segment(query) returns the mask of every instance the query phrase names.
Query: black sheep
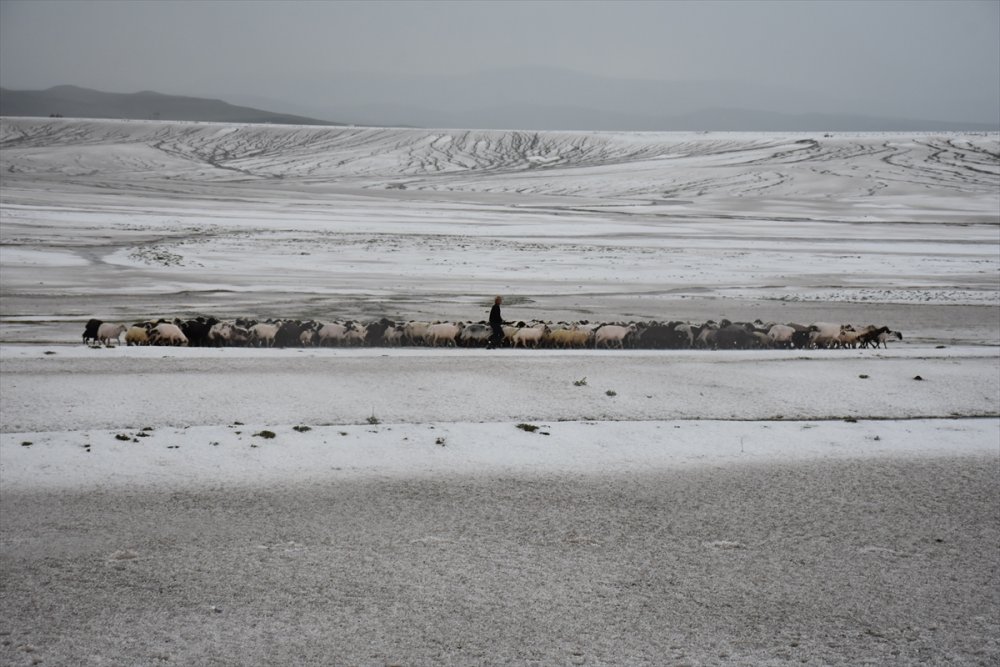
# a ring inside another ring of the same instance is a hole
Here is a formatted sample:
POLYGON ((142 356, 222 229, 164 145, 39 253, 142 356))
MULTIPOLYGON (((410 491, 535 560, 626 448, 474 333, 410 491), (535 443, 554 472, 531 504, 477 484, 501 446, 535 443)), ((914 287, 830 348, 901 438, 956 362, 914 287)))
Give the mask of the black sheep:
POLYGON ((82 338, 84 344, 96 343, 98 336, 98 330, 103 321, 98 319, 91 319, 86 323, 82 338))
POLYGON ((187 338, 189 346, 207 346, 210 341, 209 334, 212 327, 219 321, 213 317, 208 318, 198 317, 192 320, 188 320, 179 324, 182 331, 187 338))

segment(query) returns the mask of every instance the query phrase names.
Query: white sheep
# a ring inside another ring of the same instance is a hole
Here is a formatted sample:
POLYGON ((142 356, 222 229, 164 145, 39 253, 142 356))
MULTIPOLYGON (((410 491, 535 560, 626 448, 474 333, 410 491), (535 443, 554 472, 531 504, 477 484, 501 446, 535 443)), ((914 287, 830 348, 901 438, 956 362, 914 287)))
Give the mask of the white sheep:
POLYGON ((188 339, 178 326, 170 323, 158 323, 150 332, 150 343, 156 345, 188 346, 188 339))
POLYGON ((512 338, 514 346, 530 347, 537 348, 543 340, 551 331, 547 324, 542 323, 538 323, 533 326, 520 327, 514 334, 512 338))
POLYGON ((120 344, 120 338, 121 334, 126 332, 127 328, 124 324, 115 324, 104 322, 98 327, 97 336, 97 340, 110 348, 112 339, 116 344, 120 344))
POLYGON ((274 345, 276 335, 278 334, 279 325, 271 323, 257 323, 250 328, 250 332, 251 340, 255 342, 257 346, 270 347, 274 345))
POLYGON ((792 339, 795 329, 787 325, 781 324, 775 324, 767 331, 767 337, 771 346, 774 347, 788 348, 792 346, 792 339))
POLYGON ((818 322, 809 326, 810 334, 810 341, 814 346, 819 347, 830 348, 839 346, 840 335, 843 329, 842 325, 839 324, 818 322))
POLYGON ((348 330, 348 326, 344 324, 335 322, 321 325, 316 333, 316 338, 317 344, 321 346, 334 344, 341 345, 346 341, 346 334, 348 330))
POLYGON ((402 345, 404 338, 404 327, 399 325, 394 325, 386 328, 383 334, 383 342, 390 346, 397 346, 402 345))
POLYGON ((357 322, 351 322, 344 336, 344 342, 348 345, 363 345, 366 343, 368 326, 357 322))
POLYGON ((606 325, 602 326, 595 331, 594 338, 594 345, 595 349, 603 344, 607 348, 615 346, 623 350, 626 337, 637 332, 638 328, 634 323, 627 326, 617 325, 606 325))
POLYGON ((404 326, 404 339, 408 344, 413 345, 424 344, 427 331, 430 326, 430 322, 418 321, 409 321, 404 326))
POLYGON ((458 338, 462 331, 464 324, 460 322, 457 323, 445 322, 431 324, 427 329, 424 338, 428 345, 435 346, 442 344, 448 346, 456 346, 458 338))
POLYGON ((514 337, 520 328, 521 327, 511 324, 505 324, 501 327, 504 335, 503 339, 505 343, 512 346, 514 337))

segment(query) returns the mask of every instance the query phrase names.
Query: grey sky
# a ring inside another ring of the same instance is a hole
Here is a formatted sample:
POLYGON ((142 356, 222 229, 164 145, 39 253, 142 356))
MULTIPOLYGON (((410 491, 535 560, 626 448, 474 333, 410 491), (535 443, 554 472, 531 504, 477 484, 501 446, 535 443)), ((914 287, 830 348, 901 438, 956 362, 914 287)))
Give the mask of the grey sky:
POLYGON ((39 89, 65 83, 114 92, 133 92, 144 89, 177 94, 250 94, 308 105, 309 90, 334 72, 372 72, 402 74, 456 74, 519 65, 543 65, 612 77, 667 80, 731 80, 789 86, 817 92, 883 112, 890 107, 941 120, 996 121, 1000 114, 1000 0, 863 2, 841 1, 634 2, 597 0, 570 2, 466 2, 372 1, 366 2, 112 1, 0 0, 0 84, 11 89, 39 89))

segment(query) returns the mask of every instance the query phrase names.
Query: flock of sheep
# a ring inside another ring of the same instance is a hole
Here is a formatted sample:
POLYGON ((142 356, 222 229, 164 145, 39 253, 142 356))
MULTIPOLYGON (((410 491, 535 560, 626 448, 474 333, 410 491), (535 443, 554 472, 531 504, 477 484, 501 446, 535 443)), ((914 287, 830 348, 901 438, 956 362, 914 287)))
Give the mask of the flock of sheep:
MULTIPOLYGON (((123 334, 127 345, 289 347, 350 346, 445 346, 486 347, 492 333, 488 323, 393 321, 385 318, 372 322, 347 321, 326 323, 309 320, 219 320, 210 316, 186 320, 176 319, 138 322, 129 326, 92 319, 87 322, 83 336, 83 343, 94 346, 120 344, 123 334)), ((504 324, 504 345, 509 347, 569 349, 573 348, 666 349, 854 348, 885 347, 888 340, 901 340, 903 335, 884 326, 825 323, 799 324, 794 323, 732 322, 724 319, 696 324, 686 322, 574 323, 520 322, 504 324)))

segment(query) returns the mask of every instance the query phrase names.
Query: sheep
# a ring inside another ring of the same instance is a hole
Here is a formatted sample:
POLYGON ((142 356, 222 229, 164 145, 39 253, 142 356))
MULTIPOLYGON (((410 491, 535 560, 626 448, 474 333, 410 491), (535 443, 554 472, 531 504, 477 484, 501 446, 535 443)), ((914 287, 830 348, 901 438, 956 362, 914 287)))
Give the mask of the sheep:
POLYGON ((560 328, 552 329, 549 338, 550 343, 555 347, 564 348, 562 349, 587 347, 591 333, 588 329, 574 326, 570 328, 560 328))
POLYGON ((515 347, 519 345, 526 347, 530 344, 533 348, 537 348, 543 340, 551 331, 547 324, 541 323, 530 327, 519 327, 512 337, 513 344, 515 347))
MULTIPOLYGON (((702 340, 704 331, 713 330, 714 322, 709 322, 698 325, 682 322, 674 323, 674 330, 678 337, 679 347, 694 348, 701 345, 710 348, 710 341, 702 340)), ((706 340, 710 336, 705 333, 706 340)))
POLYGON ((588 346, 593 333, 591 329, 585 327, 581 328, 578 326, 571 330, 568 336, 567 347, 584 348, 588 346))
POLYGON ((678 347, 692 348, 701 331, 702 327, 693 325, 685 322, 672 322, 667 324, 677 337, 678 347))
POLYGON ((149 331, 152 325, 148 323, 136 323, 127 329, 125 336, 125 341, 128 346, 139 345, 146 345, 150 344, 149 331))
POLYGON ((425 337, 427 330, 430 326, 430 322, 416 321, 409 321, 404 326, 404 340, 411 345, 423 344, 425 341, 425 337))
POLYGON ((247 344, 250 339, 250 333, 248 329, 233 322, 218 322, 211 327, 208 337, 208 341, 216 346, 234 346, 247 344))
POLYGON ((82 338, 84 344, 98 343, 98 330, 103 321, 99 319, 93 318, 86 323, 82 338))
POLYGON ((673 322, 663 323, 653 322, 640 333, 636 347, 648 349, 678 349, 689 345, 690 337, 690 327, 686 332, 679 327, 679 323, 673 322))
POLYGON ((820 347, 831 348, 839 346, 840 335, 844 328, 844 326, 837 324, 820 322, 809 325, 810 337, 811 343, 816 347, 820 347))
POLYGON ((638 329, 634 323, 627 326, 610 324, 599 327, 594 333, 594 345, 595 349, 602 344, 609 349, 615 344, 619 349, 624 349, 624 345, 627 338, 634 335, 638 329))
POLYGON ((235 326, 232 322, 218 322, 209 330, 209 341, 217 346, 225 345, 229 344, 232 336, 232 331, 235 326))
POLYGON ((250 329, 250 339, 257 347, 273 347, 279 328, 278 324, 270 323, 260 323, 253 325, 250 329))
POLYGON ((164 322, 160 322, 153 327, 150 331, 150 343, 154 345, 164 345, 187 346, 188 341, 180 327, 174 324, 164 322))
POLYGON ((888 326, 877 327, 873 325, 868 325, 861 330, 858 342, 860 347, 865 348, 872 346, 877 348, 885 343, 886 339, 893 337, 899 339, 903 338, 899 332, 892 332, 888 326))
POLYGON ((902 334, 897 331, 892 331, 887 327, 882 327, 874 337, 874 347, 877 349, 881 343, 882 348, 887 348, 887 341, 891 339, 902 340, 902 334))
POLYGON ((321 346, 335 344, 339 345, 344 344, 349 326, 341 323, 329 323, 319 326, 316 334, 317 344, 321 346))
POLYGON ((304 322, 296 320, 288 320, 279 325, 274 337, 273 345, 282 348, 303 345, 302 338, 304 332, 311 330, 315 323, 310 321, 304 322))
POLYGON ((560 323, 551 328, 547 340, 548 344, 555 348, 566 348, 572 329, 564 323, 560 323))
POLYGON ((715 337, 715 349, 746 349, 751 347, 755 344, 756 340, 753 334, 753 326, 749 324, 733 324, 731 323, 717 330, 715 337))
POLYGON ((383 342, 390 346, 397 346, 402 345, 404 340, 405 330, 402 325, 393 325, 385 330, 383 334, 383 342))
MULTIPOLYGON (((560 322, 556 325, 540 321, 510 323, 502 326, 508 346, 571 348, 607 348, 678 349, 690 347, 717 349, 774 348, 850 348, 885 347, 889 339, 902 340, 902 335, 885 327, 817 322, 807 325, 792 323, 783 324, 761 321, 732 323, 725 319, 717 323, 711 320, 699 325, 678 321, 615 322, 602 324, 560 322)), ((199 317, 184 321, 179 319, 138 322, 131 326, 107 323, 95 318, 87 322, 83 336, 84 343, 114 345, 124 332, 126 345, 218 345, 295 346, 326 345, 392 345, 411 344, 476 346, 486 344, 491 337, 491 328, 483 321, 469 325, 462 322, 418 322, 396 323, 384 317, 369 323, 352 322, 324 324, 307 320, 269 320, 261 322, 243 319, 221 322, 214 317, 199 317)))
POLYGON ((796 330, 792 326, 781 324, 774 324, 767 332, 767 336, 770 346, 778 348, 788 348, 793 346, 793 337, 796 330))
POLYGON ((516 324, 506 324, 502 325, 502 330, 504 335, 502 343, 513 346, 513 339, 517 332, 521 327, 526 326, 524 322, 519 322, 516 324))
POLYGON ((480 322, 466 325, 462 330, 459 336, 459 341, 462 345, 469 346, 486 346, 492 333, 491 327, 487 323, 480 322))
POLYGON ((431 324, 428 328, 424 338, 427 343, 432 346, 436 346, 442 344, 449 346, 456 346, 458 337, 464 326, 462 322, 457 323, 443 322, 431 324))
POLYGON ((384 317, 377 321, 367 325, 366 330, 365 342, 369 345, 374 345, 385 340, 385 333, 396 326, 396 323, 384 317))
POLYGON ((98 328, 97 335, 97 340, 107 346, 111 348, 111 341, 114 340, 116 344, 120 343, 120 337, 128 328, 123 324, 102 323, 98 328))
POLYGON ((363 345, 367 339, 367 325, 356 322, 349 322, 347 330, 344 337, 344 343, 350 345, 363 345))
POLYGON ((857 330, 852 327, 845 327, 841 332, 838 338, 838 345, 842 348, 849 348, 853 349, 857 348, 866 332, 866 330, 857 330))
POLYGON ((206 346, 210 341, 210 333, 213 326, 218 323, 218 319, 212 318, 196 317, 195 319, 177 323, 187 338, 191 346, 206 346))
POLYGON ((711 321, 703 324, 695 339, 695 346, 707 349, 715 349, 716 341, 716 337, 718 330, 718 325, 711 321))
POLYGON ((811 332, 807 330, 801 331, 796 330, 792 335, 791 346, 796 349, 807 349, 813 346, 812 345, 811 332))

